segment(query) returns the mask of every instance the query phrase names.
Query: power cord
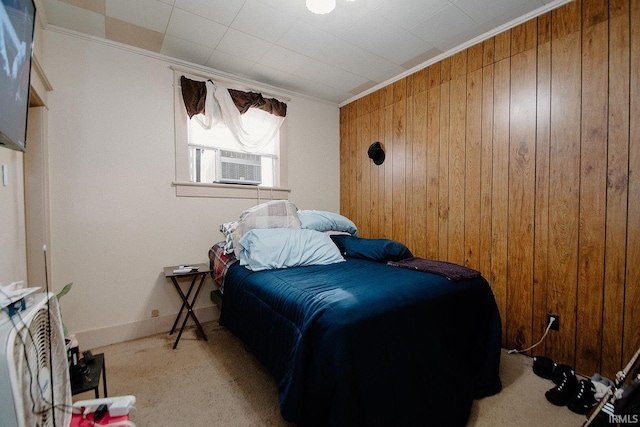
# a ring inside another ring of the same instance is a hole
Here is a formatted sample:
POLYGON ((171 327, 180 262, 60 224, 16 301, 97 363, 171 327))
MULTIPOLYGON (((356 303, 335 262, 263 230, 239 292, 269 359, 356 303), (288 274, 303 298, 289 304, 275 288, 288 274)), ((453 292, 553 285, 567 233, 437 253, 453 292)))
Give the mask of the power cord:
POLYGON ((540 344, 544 340, 550 329, 555 320, 556 320, 555 317, 550 317, 549 323, 543 335, 539 341, 535 344, 531 346, 526 349, 520 350, 512 349, 508 350, 508 354, 512 354, 521 353, 528 351, 534 348, 540 344))

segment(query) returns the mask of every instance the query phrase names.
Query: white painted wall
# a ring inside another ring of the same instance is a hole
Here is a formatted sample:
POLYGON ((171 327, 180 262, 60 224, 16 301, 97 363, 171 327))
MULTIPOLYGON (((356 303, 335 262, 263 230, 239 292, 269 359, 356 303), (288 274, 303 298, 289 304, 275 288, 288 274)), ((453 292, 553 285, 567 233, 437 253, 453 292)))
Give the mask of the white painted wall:
POLYGON ((25 230, 24 199, 23 158, 23 153, 6 148, 0 147, 0 165, 5 165, 7 178, 5 186, 0 175, 0 284, 7 285, 15 281, 26 281, 27 277, 26 249, 25 230))
MULTIPOLYGON (((73 290, 61 302, 63 319, 69 330, 77 332, 83 347, 88 348, 169 329, 180 306, 180 300, 173 286, 162 274, 162 267, 182 263, 208 262, 207 253, 212 244, 223 239, 218 227, 223 222, 236 219, 242 210, 253 205, 256 201, 203 198, 177 198, 171 183, 175 178, 173 90, 170 63, 162 57, 144 55, 124 48, 45 29, 44 40, 44 69, 53 88, 48 97, 48 125, 50 164, 52 288, 57 291, 70 281, 74 282, 73 290), (151 309, 158 309, 161 317, 151 320, 151 309)), ((339 211, 339 106, 297 97, 288 102, 289 172, 290 198, 299 208, 339 211)), ((210 277, 198 304, 203 321, 216 316, 208 295, 212 287, 210 277)))

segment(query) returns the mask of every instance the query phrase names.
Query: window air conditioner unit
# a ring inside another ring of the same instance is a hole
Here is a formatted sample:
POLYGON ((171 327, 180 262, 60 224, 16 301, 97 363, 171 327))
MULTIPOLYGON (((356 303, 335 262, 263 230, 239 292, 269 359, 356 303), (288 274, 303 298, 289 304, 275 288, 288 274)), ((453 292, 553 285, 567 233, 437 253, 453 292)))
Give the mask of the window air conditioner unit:
POLYGON ((216 170, 216 182, 227 183, 259 185, 262 181, 261 176, 261 157, 260 155, 237 152, 226 150, 218 150, 216 170))

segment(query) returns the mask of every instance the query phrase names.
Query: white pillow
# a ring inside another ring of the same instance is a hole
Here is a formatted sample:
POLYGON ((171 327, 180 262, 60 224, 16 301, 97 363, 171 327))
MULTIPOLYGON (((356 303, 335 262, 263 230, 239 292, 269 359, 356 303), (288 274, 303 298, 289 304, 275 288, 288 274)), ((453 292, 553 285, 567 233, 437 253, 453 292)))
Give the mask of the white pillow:
POLYGON ((292 203, 287 200, 275 200, 269 202, 263 203, 253 207, 243 212, 240 216, 236 229, 233 233, 233 244, 236 257, 239 258, 241 247, 240 238, 247 232, 253 229, 288 228, 301 229, 301 224, 297 214, 297 207, 292 203))
POLYGON ((238 256, 240 264, 253 271, 311 265, 325 265, 344 261, 338 248, 326 234, 313 230, 288 228, 284 229, 273 228, 269 229, 253 229, 244 234, 240 240, 241 249, 238 256))
POLYGON ((298 216, 301 222, 302 228, 325 232, 331 231, 346 232, 353 236, 357 236, 357 228, 353 222, 346 217, 336 213, 326 211, 310 210, 298 210, 298 216))

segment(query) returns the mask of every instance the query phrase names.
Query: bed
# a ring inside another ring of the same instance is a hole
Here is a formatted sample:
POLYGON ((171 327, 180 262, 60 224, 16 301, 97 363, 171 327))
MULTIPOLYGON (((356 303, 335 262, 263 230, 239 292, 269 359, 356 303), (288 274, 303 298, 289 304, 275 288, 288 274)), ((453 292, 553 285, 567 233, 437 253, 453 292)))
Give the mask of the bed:
MULTIPOLYGON (((225 242, 216 243, 209 252, 215 280, 224 285, 220 323, 241 339, 258 360, 274 375, 280 395, 280 408, 283 418, 300 426, 348 426, 441 425, 464 426, 467 422, 473 400, 497 393, 501 388, 499 373, 501 334, 500 318, 493 294, 487 281, 474 271, 457 266, 443 263, 445 269, 428 272, 405 263, 419 262, 402 243, 384 239, 363 239, 351 232, 330 236, 314 230, 313 238, 333 244, 341 260, 323 263, 295 261, 294 265, 257 267, 248 265, 246 258, 224 253, 225 242)), ((299 241, 303 230, 295 229, 250 230, 247 234, 257 233, 256 242, 235 240, 244 250, 257 252, 253 245, 267 245, 263 252, 278 252, 292 240, 299 241)), ((307 243, 303 251, 296 248, 294 252, 309 252, 307 243)), ((314 257, 319 249, 313 246, 314 257)))

